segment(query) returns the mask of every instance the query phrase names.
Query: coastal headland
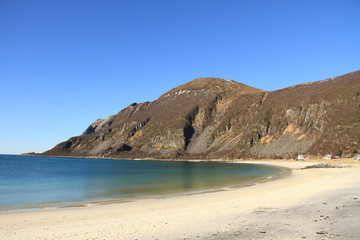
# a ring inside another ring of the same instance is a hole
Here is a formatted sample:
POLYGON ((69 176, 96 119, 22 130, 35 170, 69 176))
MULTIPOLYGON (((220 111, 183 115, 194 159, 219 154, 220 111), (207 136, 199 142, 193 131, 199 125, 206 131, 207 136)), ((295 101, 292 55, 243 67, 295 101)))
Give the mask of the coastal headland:
POLYGON ((0 213, 0 239, 356 239, 360 234, 358 224, 360 220, 360 164, 352 159, 345 160, 334 160, 328 164, 320 163, 312 160, 301 162, 285 160, 257 161, 234 161, 258 164, 267 164, 284 167, 291 169, 291 174, 286 177, 245 187, 212 192, 201 194, 171 196, 162 198, 144 199, 121 203, 87 205, 83 207, 77 207, 0 213))
POLYGON ((133 103, 116 114, 93 122, 81 135, 72 137, 43 153, 42 156, 95 157, 130 159, 142 158, 155 159, 234 159, 286 159, 295 158, 301 155, 308 157, 328 158, 353 157, 360 152, 360 144, 358 139, 360 112, 358 108, 360 101, 360 70, 351 73, 315 82, 306 83, 270 92, 259 89, 231 80, 220 78, 199 78, 179 86, 165 93, 153 102, 133 103))

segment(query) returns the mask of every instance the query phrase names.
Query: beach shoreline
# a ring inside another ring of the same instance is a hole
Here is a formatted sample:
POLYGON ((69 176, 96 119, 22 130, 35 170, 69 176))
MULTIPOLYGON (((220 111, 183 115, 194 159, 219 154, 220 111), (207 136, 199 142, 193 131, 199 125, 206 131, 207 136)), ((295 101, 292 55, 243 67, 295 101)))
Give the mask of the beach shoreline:
POLYGON ((234 162, 264 164, 289 168, 293 171, 288 177, 261 183, 246 187, 202 194, 171 196, 165 198, 143 199, 124 203, 98 204, 85 207, 77 207, 36 211, 0 213, 0 239, 7 239, 123 239, 218 239, 222 238, 231 239, 297 239, 305 237, 307 239, 345 239, 356 239, 360 234, 358 228, 352 227, 356 222, 360 222, 360 201, 360 171, 359 164, 351 162, 334 163, 344 168, 322 168, 302 169, 318 162, 274 161, 239 161, 234 162))
MULTIPOLYGON (((65 201, 63 200, 33 202, 8 205, 0 205, 0 213, 4 213, 28 211, 39 211, 53 209, 58 209, 80 207, 87 207, 97 205, 113 204, 118 203, 131 202, 146 199, 151 199, 166 198, 185 195, 192 195, 223 191, 227 191, 232 189, 236 189, 274 180, 288 176, 291 172, 291 170, 285 167, 276 166, 272 166, 273 169, 277 169, 276 172, 265 174, 263 176, 259 176, 253 179, 249 178, 244 180, 240 179, 231 181, 226 184, 217 184, 217 186, 211 186, 188 190, 181 189, 167 193, 151 193, 144 195, 132 196, 128 197, 124 196, 120 196, 111 198, 86 199, 65 201)), ((181 160, 181 162, 204 162, 219 163, 227 165, 228 164, 252 164, 240 161, 228 162, 230 161, 225 162, 222 160, 211 160, 207 161, 191 160, 181 160)), ((161 160, 167 162, 174 162, 170 160, 161 160)), ((138 160, 146 162, 151 160, 138 160)), ((127 160, 131 162, 135 160, 127 160)), ((158 162, 158 160, 152 160, 153 161, 158 162)), ((108 159, 111 160, 118 160, 116 159, 108 159)))

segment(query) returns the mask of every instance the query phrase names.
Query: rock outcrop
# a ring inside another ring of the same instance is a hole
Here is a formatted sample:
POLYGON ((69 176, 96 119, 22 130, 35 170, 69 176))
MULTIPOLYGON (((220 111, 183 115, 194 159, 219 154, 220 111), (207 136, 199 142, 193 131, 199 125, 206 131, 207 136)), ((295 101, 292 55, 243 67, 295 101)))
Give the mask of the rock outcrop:
POLYGON ((173 89, 159 97, 156 101, 137 104, 132 104, 118 113, 103 120, 99 119, 89 126, 81 136, 73 137, 43 154, 48 155, 77 156, 101 156, 131 158, 270 158, 278 157, 283 158, 296 157, 297 154, 322 155, 329 153, 336 155, 351 156, 360 150, 360 70, 346 75, 317 82, 303 84, 271 92, 260 90, 231 80, 216 78, 200 78, 173 89))

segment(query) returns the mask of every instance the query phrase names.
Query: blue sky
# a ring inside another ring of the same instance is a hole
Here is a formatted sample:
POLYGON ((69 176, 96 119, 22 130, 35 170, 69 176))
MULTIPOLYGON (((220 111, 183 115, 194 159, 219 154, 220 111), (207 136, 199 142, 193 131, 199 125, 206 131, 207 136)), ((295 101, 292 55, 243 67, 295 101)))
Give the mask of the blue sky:
POLYGON ((348 73, 360 69, 360 1, 354 0, 295 1, 227 0, 132 0, 125 1, 33 0, 0 0, 0 153, 42 152, 71 137, 80 134, 95 120, 115 114, 133 102, 153 101, 170 89, 199 77, 219 77, 231 79, 255 87, 270 91, 301 83, 320 80, 348 73))

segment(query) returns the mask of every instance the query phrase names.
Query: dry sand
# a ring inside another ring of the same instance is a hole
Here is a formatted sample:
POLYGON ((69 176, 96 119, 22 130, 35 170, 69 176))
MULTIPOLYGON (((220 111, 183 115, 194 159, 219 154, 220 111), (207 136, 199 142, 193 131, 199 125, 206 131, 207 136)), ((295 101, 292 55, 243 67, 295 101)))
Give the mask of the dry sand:
POLYGON ((360 167, 354 163, 352 168, 316 168, 301 170, 301 168, 315 163, 279 161, 265 162, 258 161, 254 163, 263 163, 292 168, 292 173, 288 177, 237 189, 201 194, 176 196, 157 199, 145 199, 124 203, 119 203, 60 209, 54 209, 26 212, 0 213, 0 239, 153 239, 360 239, 360 167))

